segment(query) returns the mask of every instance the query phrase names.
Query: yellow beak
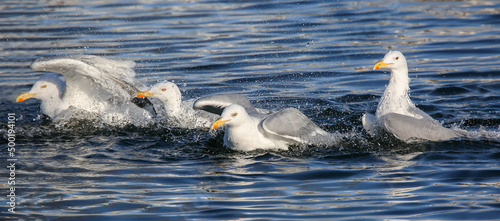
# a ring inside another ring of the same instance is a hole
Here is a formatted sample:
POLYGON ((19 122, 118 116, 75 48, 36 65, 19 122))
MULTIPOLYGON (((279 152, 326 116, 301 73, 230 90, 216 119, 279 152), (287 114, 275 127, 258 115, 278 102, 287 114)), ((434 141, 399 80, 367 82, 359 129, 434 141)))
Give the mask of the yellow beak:
POLYGON ((223 125, 229 121, 231 120, 222 120, 222 118, 216 121, 212 124, 211 129, 215 129, 223 125))
POLYGON ((27 92, 25 93, 20 95, 16 98, 16 102, 22 102, 28 99, 32 98, 37 94, 35 93, 31 93, 27 92))
POLYGON ((150 97, 156 94, 154 93, 152 93, 148 91, 139 91, 141 92, 137 92, 136 97, 141 98, 148 97, 150 97))
POLYGON ((381 68, 388 66, 386 65, 394 64, 392 63, 386 63, 382 61, 381 61, 377 63, 376 63, 374 67, 373 66, 373 70, 377 70, 381 68))

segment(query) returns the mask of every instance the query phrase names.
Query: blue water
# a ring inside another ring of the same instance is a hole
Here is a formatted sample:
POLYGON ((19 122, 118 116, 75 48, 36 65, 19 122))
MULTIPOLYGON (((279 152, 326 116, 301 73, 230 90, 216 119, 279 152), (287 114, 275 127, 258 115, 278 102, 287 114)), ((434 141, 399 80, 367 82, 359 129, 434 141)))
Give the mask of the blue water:
POLYGON ((2 220, 26 219, 59 220, 91 219, 98 220, 303 220, 371 220, 394 219, 417 220, 491 220, 500 218, 500 137, 500 4, 496 1, 381 1, 185 1, 20 1, 7 0, 0 3, 0 109, 1 117, 0 192, 3 197, 0 206, 2 220), (277 110, 287 107, 298 108, 326 131, 342 133, 342 142, 332 147, 299 146, 280 152, 258 151, 248 153, 231 151, 222 146, 222 132, 210 133, 205 131, 163 127, 98 127, 87 122, 71 122, 63 126, 41 120, 38 100, 15 103, 16 96, 29 90, 41 73, 31 71, 28 65, 40 56, 90 54, 137 61, 137 78, 147 85, 168 80, 179 84, 185 100, 225 92, 246 94, 258 108, 277 110), (373 112, 388 80, 388 72, 370 70, 389 50, 402 50, 409 62, 411 95, 414 103, 446 126, 455 126, 477 133, 479 138, 415 144, 406 144, 391 138, 373 140, 362 130, 360 118, 364 112, 373 112), (16 203, 15 214, 8 212, 9 179, 7 141, 8 112, 16 115, 16 203))

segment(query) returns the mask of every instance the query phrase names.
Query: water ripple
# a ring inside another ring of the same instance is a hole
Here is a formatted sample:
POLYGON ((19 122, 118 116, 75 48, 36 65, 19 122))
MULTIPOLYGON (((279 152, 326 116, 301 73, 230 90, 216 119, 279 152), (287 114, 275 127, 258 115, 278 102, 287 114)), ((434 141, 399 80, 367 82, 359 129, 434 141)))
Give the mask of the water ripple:
MULTIPOLYGON (((152 1, 15 1, 7 0, 0 5, 0 48, 3 52, 0 62, 0 113, 16 113, 19 119, 16 125, 18 166, 16 170, 18 207, 15 214, 5 214, 5 219, 106 219, 176 220, 265 219, 284 220, 307 219, 343 220, 354 219, 425 219, 490 220, 500 216, 498 185, 499 133, 499 105, 500 5, 494 1, 337 1, 333 2, 311 1, 200 1, 178 2, 152 1), (241 93, 251 98, 257 107, 276 110, 286 107, 296 107, 327 131, 341 133, 342 140, 337 147, 294 146, 288 151, 273 152, 258 151, 247 153, 235 152, 222 147, 222 133, 180 129, 159 125, 143 128, 132 127, 114 128, 83 121, 54 124, 39 116, 39 101, 15 102, 16 96, 27 91, 42 73, 29 70, 30 63, 42 55, 94 54, 137 61, 137 78, 148 85, 167 80, 178 83, 186 100, 217 93, 241 93), (410 68, 411 96, 417 106, 448 126, 457 126, 475 132, 476 138, 433 143, 405 144, 391 137, 371 138, 361 128, 360 116, 367 111, 374 112, 390 73, 371 70, 388 50, 400 50, 407 56, 410 68)), ((1 138, 7 138, 6 126, 0 132, 1 138)), ((7 210, 5 199, 1 208, 7 210)))

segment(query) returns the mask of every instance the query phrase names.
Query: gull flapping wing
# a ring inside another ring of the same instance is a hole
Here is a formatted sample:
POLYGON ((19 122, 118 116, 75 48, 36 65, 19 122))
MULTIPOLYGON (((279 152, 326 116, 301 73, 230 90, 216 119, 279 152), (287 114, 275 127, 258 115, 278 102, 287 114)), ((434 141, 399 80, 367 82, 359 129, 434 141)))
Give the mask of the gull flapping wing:
POLYGON ((70 56, 47 57, 40 58, 31 64, 31 69, 35 71, 44 71, 62 74, 65 78, 66 89, 64 95, 66 100, 76 102, 84 96, 92 96, 87 100, 98 99, 103 102, 108 102, 120 105, 130 101, 154 114, 154 110, 153 106, 149 100, 145 100, 135 99, 135 94, 139 91, 136 86, 138 83, 134 81, 135 73, 132 69, 136 62, 123 60, 115 60, 93 55, 68 55, 70 56))

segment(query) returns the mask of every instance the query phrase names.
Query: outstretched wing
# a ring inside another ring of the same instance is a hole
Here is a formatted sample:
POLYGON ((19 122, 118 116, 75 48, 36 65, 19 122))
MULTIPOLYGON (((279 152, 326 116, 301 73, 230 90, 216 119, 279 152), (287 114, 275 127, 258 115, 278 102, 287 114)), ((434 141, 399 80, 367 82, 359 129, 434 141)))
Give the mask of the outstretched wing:
MULTIPOLYGON (((135 66, 135 62, 123 60, 115 60, 93 55, 69 55, 69 56, 42 58, 37 59, 31 66, 31 69, 35 71, 43 71, 59 73, 65 77, 66 87, 67 89, 64 96, 68 96, 68 100, 78 100, 83 94, 92 96, 92 99, 97 99, 116 104, 123 104, 129 101, 134 101, 135 94, 139 91, 136 87, 135 77, 135 73, 132 68, 135 66)), ((148 103, 152 106, 151 102, 147 101, 137 106, 148 107, 148 103)))
POLYGON ((456 131, 442 126, 434 120, 430 120, 426 118, 421 118, 419 119, 412 117, 395 113, 390 113, 382 116, 382 122, 386 130, 391 133, 394 134, 397 138, 407 142, 417 141, 421 140, 438 141, 448 140, 453 138, 462 136, 463 135, 460 131, 456 131))
POLYGON ((278 112, 270 115, 261 121, 259 125, 259 130, 264 134, 268 136, 280 137, 282 139, 292 140, 296 142, 308 142, 319 136, 327 136, 330 134, 320 128, 306 116, 295 108, 288 108, 278 112))
POLYGON ((228 106, 232 104, 237 104, 245 108, 245 109, 249 115, 260 115, 255 108, 248 99, 248 98, 242 95, 236 94, 220 94, 218 95, 213 95, 200 98, 195 101, 193 105, 193 109, 198 110, 202 110, 219 115, 221 115, 224 109, 228 106))

